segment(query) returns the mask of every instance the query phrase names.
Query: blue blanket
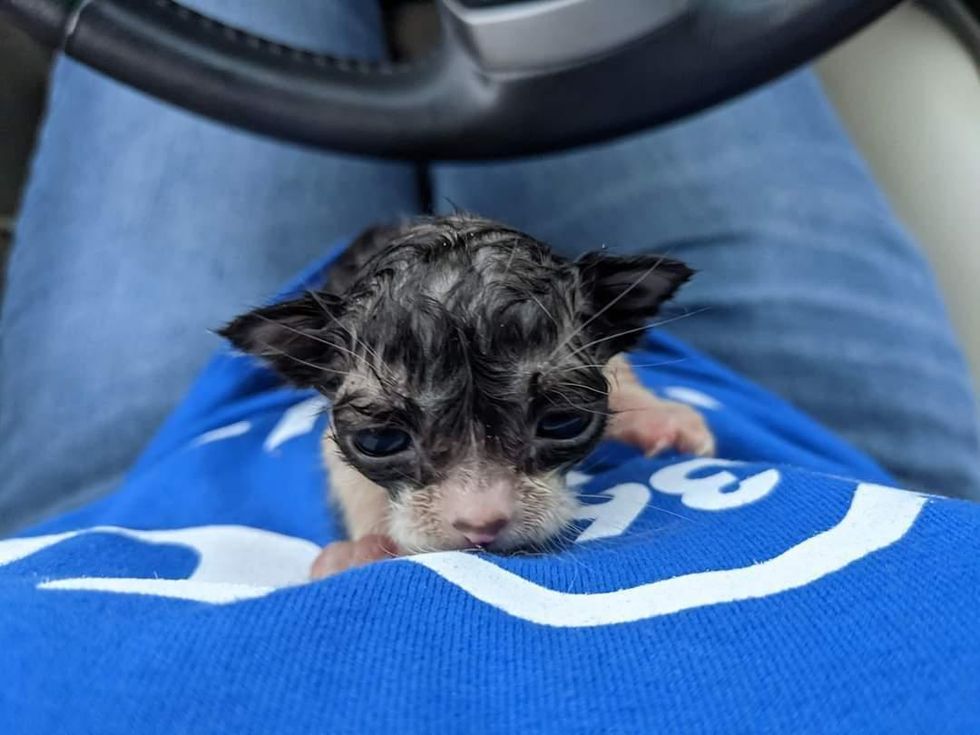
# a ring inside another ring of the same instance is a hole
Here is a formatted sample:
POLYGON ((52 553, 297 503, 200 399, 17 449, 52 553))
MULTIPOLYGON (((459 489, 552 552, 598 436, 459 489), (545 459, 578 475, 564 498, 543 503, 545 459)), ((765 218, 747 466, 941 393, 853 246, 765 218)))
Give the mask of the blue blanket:
MULTIPOLYGON (((447 552, 379 563, 313 584, 305 580, 319 546, 343 534, 324 502, 326 479, 317 449, 326 409, 315 395, 287 389, 252 359, 227 352, 216 356, 120 488, 112 496, 0 544, 0 733, 134 733, 609 732, 980 732, 980 506, 896 490, 877 465, 781 401, 663 334, 653 333, 635 356, 645 383, 661 395, 702 409, 719 440, 719 460, 668 455, 650 461, 623 446, 605 445, 572 476, 584 495, 575 542, 554 555, 516 556, 447 552)), ((322 262, 303 281, 322 277, 322 262)))

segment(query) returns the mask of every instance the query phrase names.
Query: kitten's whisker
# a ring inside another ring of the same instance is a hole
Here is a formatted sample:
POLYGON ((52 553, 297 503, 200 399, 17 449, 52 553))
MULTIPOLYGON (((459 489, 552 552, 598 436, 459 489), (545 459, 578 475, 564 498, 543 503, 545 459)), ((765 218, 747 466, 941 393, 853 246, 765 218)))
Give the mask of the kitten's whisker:
MULTIPOLYGON (((679 358, 655 363, 635 364, 630 361, 629 366, 636 368, 651 368, 674 364, 687 360, 687 357, 679 358)), ((553 372, 564 372, 578 369, 599 368, 604 368, 608 366, 608 363, 580 364, 559 368, 555 368, 553 372)))
MULTIPOLYGON (((379 383, 390 387, 394 385, 392 379, 383 377, 378 371, 375 366, 369 363, 360 355, 344 346, 298 329, 260 314, 256 314, 257 317, 269 323, 273 323, 289 332, 294 333, 302 337, 330 347, 348 355, 358 364, 363 364, 370 370, 379 383)), ((278 351, 283 354, 298 362, 305 362, 283 351, 278 351)), ((266 343, 262 344, 272 347, 266 343)))
MULTIPOLYGON (((339 371, 312 363, 304 360, 274 346, 265 342, 259 342, 263 347, 273 352, 271 354, 281 355, 299 364, 315 369, 319 371, 333 373, 339 375, 347 375, 343 371, 339 371)), ((263 352, 258 354, 259 357, 268 357, 269 355, 263 352)))
POLYGON ((517 247, 511 247, 511 252, 508 260, 505 266, 504 275, 509 275, 512 264, 517 251, 517 247))
POLYGON ((674 317, 620 332, 615 334, 594 340, 577 348, 570 353, 569 357, 579 353, 584 350, 594 345, 634 333, 657 327, 680 320, 681 319, 693 316, 708 310, 711 307, 704 307, 699 309, 679 315, 674 317))
POLYGON ((595 388, 591 386, 586 385, 577 383, 566 382, 562 382, 557 385, 560 387, 565 386, 581 388, 603 396, 605 397, 608 396, 608 391, 595 388))
POLYGON ((374 358, 374 364, 365 362, 378 382, 391 388, 396 387, 393 379, 383 377, 379 371, 384 368, 384 362, 379 354, 362 340, 348 327, 335 317, 314 291, 310 290, 306 292, 318 305, 324 313, 327 316, 338 326, 348 334, 355 344, 360 345, 368 354, 374 358))
POLYGON ((255 314, 256 317, 268 323, 273 324, 286 331, 321 344, 331 347, 347 354, 357 360, 363 359, 350 349, 320 337, 308 332, 303 331, 284 323, 261 314, 255 314))
POLYGON ((535 302, 554 324, 560 329, 560 326, 558 322, 555 318, 534 294, 528 293, 527 295, 535 302))
POLYGON ((562 399, 570 407, 577 410, 598 415, 602 415, 608 417, 615 415, 614 413, 603 411, 588 407, 580 403, 575 402, 565 394, 561 392, 556 392, 556 395, 562 399))
POLYGON ((321 309, 325 315, 329 317, 334 323, 342 329, 353 339, 355 343, 361 345, 366 352, 374 357, 378 362, 382 362, 378 353, 368 346, 364 341, 359 339, 353 331, 334 316, 325 303, 321 300, 320 296, 310 289, 307 293, 317 304, 321 309))
POLYGON ((694 310, 682 313, 672 317, 658 321, 656 321, 648 325, 649 328, 655 328, 670 323, 675 322, 688 317, 694 316, 707 311, 711 310, 712 306, 705 306, 694 310))

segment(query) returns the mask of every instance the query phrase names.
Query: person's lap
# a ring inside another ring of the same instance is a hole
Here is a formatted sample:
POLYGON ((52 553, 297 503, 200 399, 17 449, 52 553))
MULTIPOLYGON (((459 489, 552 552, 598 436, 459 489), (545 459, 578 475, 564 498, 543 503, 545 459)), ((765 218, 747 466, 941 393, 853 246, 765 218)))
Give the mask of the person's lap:
MULTIPOLYGON (((303 150, 240 133, 168 108, 66 61, 56 71, 50 108, 23 209, 0 330, 0 533, 61 504, 76 504, 110 489, 182 393, 218 340, 206 331, 264 297, 337 237, 417 209, 416 175, 410 167, 303 150)), ((977 492, 974 415, 967 377, 928 269, 888 211, 820 96, 811 76, 803 74, 682 125, 592 149, 522 162, 432 167, 435 200, 501 218, 573 254, 604 245, 615 251, 668 249, 703 270, 678 303, 695 314, 669 325, 678 334, 805 408, 878 458, 909 483, 950 492, 977 492)), ((211 0, 198 6, 287 40, 358 55, 380 53, 377 19, 367 3, 337 24, 339 2, 293 3, 289 14, 260 1, 252 7, 211 0)))
MULTIPOLYGON (((112 489, 221 340, 208 331, 267 297, 335 240, 378 221, 414 212, 419 207, 415 171, 408 165, 351 158, 285 145, 205 121, 134 92, 66 59, 54 71, 50 102, 23 205, 9 269, 0 344, 0 533, 63 504, 73 505, 112 489)), ((290 41, 311 44, 318 38, 324 50, 364 56, 382 54, 377 9, 362 2, 355 13, 345 0, 294 0, 286 14, 277 3, 200 0, 196 6, 290 41)))
POLYGON ((675 302, 677 316, 665 328, 794 403, 879 460, 907 486, 980 499, 980 469, 975 408, 968 373, 929 267, 882 197, 811 73, 804 71, 679 125, 593 148, 520 163, 437 166, 432 189, 440 207, 471 209, 523 228, 571 255, 606 246, 611 252, 667 251, 701 271, 675 302))

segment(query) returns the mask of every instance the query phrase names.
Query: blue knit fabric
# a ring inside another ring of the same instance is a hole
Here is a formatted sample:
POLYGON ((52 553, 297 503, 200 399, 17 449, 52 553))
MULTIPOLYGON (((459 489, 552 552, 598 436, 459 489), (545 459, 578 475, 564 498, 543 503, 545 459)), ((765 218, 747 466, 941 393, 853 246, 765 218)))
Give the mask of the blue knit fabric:
POLYGON ((218 354, 115 495, 0 544, 0 733, 117 733, 558 732, 980 732, 980 506, 893 490, 883 470, 794 409, 663 334, 652 333, 634 357, 641 378, 658 394, 698 405, 717 434, 721 461, 668 455, 650 461, 624 446, 605 445, 580 468, 584 506, 576 541, 552 555, 506 557, 450 552, 382 562, 312 584, 304 578, 319 546, 342 535, 324 500, 325 477, 317 449, 325 418, 317 397, 283 387, 256 361, 230 353, 218 354))

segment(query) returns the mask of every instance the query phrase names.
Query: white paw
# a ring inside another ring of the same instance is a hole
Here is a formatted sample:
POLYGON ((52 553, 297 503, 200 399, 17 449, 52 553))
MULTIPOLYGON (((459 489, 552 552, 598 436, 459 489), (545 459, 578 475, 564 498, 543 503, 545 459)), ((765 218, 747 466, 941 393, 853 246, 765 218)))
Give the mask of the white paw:
POLYGON ((648 458, 672 447, 682 453, 711 457, 715 451, 715 438, 701 414, 686 404, 660 400, 647 392, 644 397, 638 396, 620 408, 611 419, 607 433, 608 437, 639 447, 648 458))
POLYGON ((387 536, 375 534, 365 536, 355 541, 337 541, 329 544, 323 548, 311 567, 310 575, 311 579, 319 579, 376 561, 393 557, 399 554, 397 547, 387 536))

